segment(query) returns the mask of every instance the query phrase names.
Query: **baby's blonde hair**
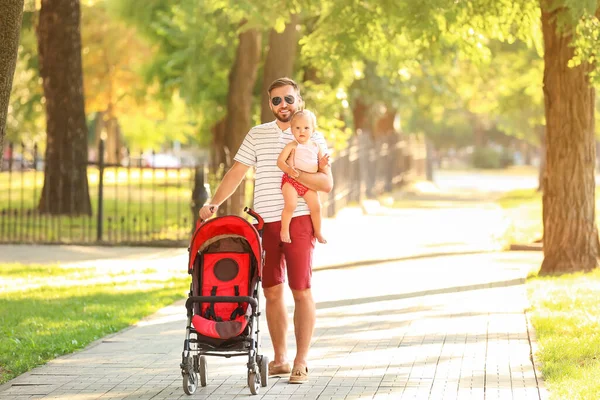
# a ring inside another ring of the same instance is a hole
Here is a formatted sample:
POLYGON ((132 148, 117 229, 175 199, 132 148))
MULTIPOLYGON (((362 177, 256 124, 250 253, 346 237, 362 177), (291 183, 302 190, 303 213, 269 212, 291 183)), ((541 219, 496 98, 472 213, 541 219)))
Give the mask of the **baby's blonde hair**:
POLYGON ((311 111, 307 109, 301 109, 303 110, 298 110, 293 114, 291 120, 290 118, 290 123, 298 116, 304 116, 308 118, 308 119, 312 124, 313 130, 316 130, 317 126, 317 122, 315 114, 311 111))

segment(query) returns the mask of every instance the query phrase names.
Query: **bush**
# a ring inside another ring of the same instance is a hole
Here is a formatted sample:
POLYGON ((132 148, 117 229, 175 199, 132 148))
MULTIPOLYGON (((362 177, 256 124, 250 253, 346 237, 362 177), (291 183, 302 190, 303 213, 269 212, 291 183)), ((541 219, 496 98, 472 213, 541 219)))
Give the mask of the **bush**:
POLYGON ((499 151, 490 147, 483 147, 475 149, 472 155, 472 159, 471 159, 473 167, 484 169, 495 169, 504 168, 513 164, 513 155, 510 151, 506 150, 499 151))

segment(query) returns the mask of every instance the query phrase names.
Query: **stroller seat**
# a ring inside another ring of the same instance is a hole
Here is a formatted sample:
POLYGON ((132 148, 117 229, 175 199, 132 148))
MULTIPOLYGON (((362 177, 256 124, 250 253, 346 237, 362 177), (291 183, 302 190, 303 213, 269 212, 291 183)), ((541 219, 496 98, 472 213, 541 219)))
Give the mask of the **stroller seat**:
MULTIPOLYGON (((249 253, 219 252, 219 253, 206 253, 203 258, 202 273, 203 272, 201 294, 203 296, 248 296, 249 276, 251 266, 249 253)), ((205 336, 222 339, 228 339, 240 335, 247 326, 249 318, 248 303, 203 303, 200 315, 194 315, 191 322, 197 332, 205 336)))

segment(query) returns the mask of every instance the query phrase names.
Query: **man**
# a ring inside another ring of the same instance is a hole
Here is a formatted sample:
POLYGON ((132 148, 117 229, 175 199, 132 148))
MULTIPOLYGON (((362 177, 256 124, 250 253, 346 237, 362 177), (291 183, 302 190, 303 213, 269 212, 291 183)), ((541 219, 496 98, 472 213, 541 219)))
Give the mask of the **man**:
MULTIPOLYGON (((301 197, 290 224, 291 243, 283 243, 280 236, 281 218, 284 203, 281 187, 282 172, 277 166, 277 158, 284 146, 294 138, 289 128, 292 114, 303 105, 298 85, 290 78, 281 78, 274 81, 268 89, 270 107, 276 119, 272 122, 253 127, 248 133, 234 158, 234 164, 225 175, 211 201, 200 210, 200 219, 207 220, 225 200, 233 194, 251 166, 256 167, 254 198, 254 209, 265 221, 262 238, 265 260, 262 277, 262 284, 266 301, 266 312, 267 322, 274 349, 274 360, 269 363, 269 375, 282 375, 291 373, 289 383, 303 383, 308 381, 307 357, 315 324, 315 306, 311 291, 312 257, 315 240, 309 210, 301 197), (292 368, 288 362, 286 336, 288 326, 287 313, 284 301, 285 268, 294 300, 294 328, 297 351, 292 368)), ((297 180, 314 191, 330 192, 333 184, 328 155, 319 160, 319 172, 313 174, 301 172, 297 180)), ((316 132, 312 139, 326 148, 326 144, 322 135, 316 132)))

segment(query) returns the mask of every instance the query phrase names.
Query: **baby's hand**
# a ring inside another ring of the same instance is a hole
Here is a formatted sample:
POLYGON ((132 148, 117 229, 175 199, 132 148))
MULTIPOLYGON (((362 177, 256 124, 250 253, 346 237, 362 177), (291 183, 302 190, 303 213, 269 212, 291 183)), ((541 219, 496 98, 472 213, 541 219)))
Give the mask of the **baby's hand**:
POLYGON ((330 155, 326 153, 318 160, 318 168, 321 169, 322 169, 330 165, 330 155))
POLYGON ((290 153, 286 162, 291 168, 295 168, 295 148, 292 148, 291 152, 290 153))
POLYGON ((290 167, 288 174, 291 177, 295 179, 299 177, 300 173, 298 170, 293 167, 290 167))

